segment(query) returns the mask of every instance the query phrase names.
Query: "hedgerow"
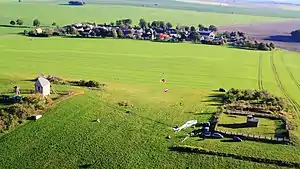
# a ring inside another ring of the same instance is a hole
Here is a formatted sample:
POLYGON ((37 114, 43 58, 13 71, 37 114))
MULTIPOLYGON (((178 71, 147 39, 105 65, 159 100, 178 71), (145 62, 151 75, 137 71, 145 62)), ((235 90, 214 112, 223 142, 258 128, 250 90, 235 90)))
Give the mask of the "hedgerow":
POLYGON ((11 129, 15 127, 20 123, 21 123, 26 119, 30 117, 36 113, 36 111, 40 110, 44 110, 46 106, 51 100, 51 99, 38 94, 34 94, 27 97, 26 97, 25 101, 21 101, 20 103, 16 103, 9 106, 0 110, 0 132, 3 132, 7 130, 11 129))
POLYGON ((278 112, 283 110, 288 107, 284 99, 280 97, 275 96, 272 94, 264 90, 241 89, 237 89, 231 88, 227 93, 222 96, 222 102, 227 105, 226 106, 227 108, 232 109, 240 109, 252 111, 274 111, 278 112))

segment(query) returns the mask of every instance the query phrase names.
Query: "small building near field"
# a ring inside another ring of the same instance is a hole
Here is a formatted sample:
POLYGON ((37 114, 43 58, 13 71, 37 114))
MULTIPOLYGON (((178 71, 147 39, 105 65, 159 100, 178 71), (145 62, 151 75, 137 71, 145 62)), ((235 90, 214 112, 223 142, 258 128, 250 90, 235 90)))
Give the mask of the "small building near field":
POLYGON ((43 94, 41 95, 46 96, 50 95, 50 83, 47 79, 43 77, 40 77, 36 80, 35 85, 35 92, 38 93, 43 94))
POLYGON ((247 126, 250 127, 258 127, 258 122, 260 121, 251 115, 248 115, 247 118, 247 126))
POLYGON ((38 115, 32 116, 33 120, 37 120, 41 118, 43 116, 39 114, 38 115))
POLYGON ((43 33, 42 29, 40 28, 36 28, 35 30, 36 34, 40 34, 43 33))
POLYGON ((199 33, 202 39, 203 39, 207 38, 211 40, 215 38, 215 33, 211 31, 199 31, 199 33))

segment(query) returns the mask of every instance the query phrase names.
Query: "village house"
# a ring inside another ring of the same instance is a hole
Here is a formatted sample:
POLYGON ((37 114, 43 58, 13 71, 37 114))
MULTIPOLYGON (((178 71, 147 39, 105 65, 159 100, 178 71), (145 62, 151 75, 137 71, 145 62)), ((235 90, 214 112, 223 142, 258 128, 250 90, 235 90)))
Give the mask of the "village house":
POLYGON ((35 28, 36 35, 37 34, 41 34, 43 32, 41 28, 35 28))
POLYGON ((38 93, 43 94, 41 95, 46 96, 50 95, 50 83, 47 79, 43 77, 40 77, 36 80, 35 85, 35 92, 38 93))
POLYGON ((203 31, 199 31, 200 37, 201 35, 201 40, 207 40, 205 39, 212 40, 215 38, 215 33, 211 31, 207 31, 201 30, 203 31))

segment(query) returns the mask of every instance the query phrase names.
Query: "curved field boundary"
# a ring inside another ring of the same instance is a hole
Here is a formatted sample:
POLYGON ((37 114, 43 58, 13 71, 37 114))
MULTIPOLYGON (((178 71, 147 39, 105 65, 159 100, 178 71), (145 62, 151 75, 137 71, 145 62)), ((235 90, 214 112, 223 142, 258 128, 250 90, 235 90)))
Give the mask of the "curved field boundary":
MULTIPOLYGON (((72 98, 72 97, 77 95, 84 94, 84 91, 83 90, 79 91, 75 91, 71 92, 68 94, 59 98, 59 99, 51 103, 47 104, 44 110, 42 110, 43 112, 47 110, 46 109, 52 108, 56 106, 61 102, 68 99, 72 98)), ((31 120, 32 121, 27 121, 27 122, 19 126, 18 126, 10 131, 6 131, 8 132, 6 133, 1 136, 0 137, 0 142, 1 142, 11 135, 13 132, 22 128, 33 121, 31 120)))
POLYGON ((289 68, 285 63, 283 55, 281 55, 281 60, 285 66, 290 76, 294 83, 298 88, 300 91, 300 85, 296 79, 295 78, 293 74, 290 70, 289 68))
POLYGON ((299 111, 300 113, 300 107, 298 103, 289 96, 289 95, 284 88, 284 87, 279 77, 276 67, 274 63, 273 56, 273 52, 270 56, 270 62, 274 76, 275 76, 275 79, 279 88, 286 98, 288 100, 295 111, 296 112, 295 115, 296 115, 298 119, 299 118, 298 113, 299 111))
POLYGON ((263 90, 264 88, 263 87, 262 72, 262 56, 260 52, 258 67, 258 86, 259 90, 263 90))
POLYGON ((173 151, 189 153, 203 154, 216 156, 223 157, 229 157, 240 160, 247 161, 255 162, 260 163, 271 164, 275 165, 280 166, 295 168, 300 168, 300 163, 296 162, 282 160, 272 159, 257 157, 242 155, 230 153, 226 153, 212 150, 205 149, 200 147, 196 147, 185 145, 175 145, 169 148, 169 149, 173 151))

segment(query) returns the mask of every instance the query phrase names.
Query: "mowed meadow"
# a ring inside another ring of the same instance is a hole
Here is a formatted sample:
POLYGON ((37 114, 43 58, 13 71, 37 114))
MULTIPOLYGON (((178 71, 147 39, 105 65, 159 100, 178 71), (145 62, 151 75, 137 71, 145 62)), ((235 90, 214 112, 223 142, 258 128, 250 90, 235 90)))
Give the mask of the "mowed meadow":
POLYGON ((138 20, 142 18, 149 21, 158 20, 168 21, 173 23, 174 27, 178 25, 193 25, 197 26, 199 24, 208 25, 213 24, 218 26, 223 25, 240 24, 244 23, 267 22, 287 20, 289 18, 272 17, 256 16, 236 14, 225 14, 209 12, 200 12, 181 10, 165 9, 161 9, 145 7, 140 7, 111 5, 94 5, 88 4, 84 6, 72 6, 55 4, 41 3, 8 3, 0 2, 0 10, 2 15, 0 17, 0 24, 9 24, 9 21, 20 17, 24 22, 25 25, 32 25, 32 21, 37 18, 41 21, 41 25, 50 25, 54 22, 61 26, 73 23, 80 22, 110 23, 120 19, 130 18, 134 23, 138 23, 138 20))
MULTIPOLYGON (((25 80, 32 79, 42 73, 61 77, 70 80, 96 80, 109 86, 102 91, 93 91, 77 87, 71 89, 82 91, 82 94, 72 97, 46 110, 43 117, 36 122, 28 121, 12 131, 0 135, 0 168, 188 168, 284 168, 279 166, 233 159, 234 158, 173 152, 167 148, 178 143, 206 148, 210 150, 256 157, 296 162, 300 160, 300 148, 296 146, 271 144, 247 141, 240 143, 223 142, 209 139, 201 142, 198 138, 192 138, 183 143, 179 141, 186 136, 186 131, 175 135, 172 127, 183 124, 187 120, 195 119, 201 122, 208 121, 217 108, 211 98, 214 89, 223 88, 243 88, 258 89, 261 76, 263 88, 280 96, 285 96, 275 79, 274 64, 284 90, 291 98, 300 104, 300 91, 298 85, 300 81, 299 68, 300 59, 299 54, 279 50, 274 52, 271 60, 272 53, 229 48, 225 46, 213 46, 184 43, 163 43, 134 40, 54 37, 48 38, 33 38, 16 35, 24 29, 0 27, 0 92, 7 92, 14 85, 20 85, 22 89, 33 89, 33 83, 25 80), (133 109, 117 106, 119 101, 127 101, 134 105, 133 109), (163 84, 159 81, 166 78, 167 83, 163 84), (165 138, 169 135, 173 136, 170 141, 165 138), (163 91, 169 89, 168 93, 163 91)), ((92 21, 99 23, 113 21, 124 18, 131 18, 135 23, 141 18, 148 20, 164 20, 183 25, 213 24, 219 25, 283 20, 269 17, 206 13, 188 11, 117 6, 88 5, 80 7, 52 4, 34 4, 0 3, 0 24, 7 25, 11 19, 22 18, 26 25, 31 25, 33 19, 38 18, 43 25, 50 25, 53 21, 62 26, 73 22, 92 21)), ((294 122, 300 122, 297 115, 293 112, 294 122)), ((53 85, 59 89, 66 89, 67 87, 53 85)), ((294 134, 300 133, 297 127, 294 134)))
MULTIPOLYGON (((129 40, 64 38, 30 38, 19 36, 5 36, 0 39, 0 49, 5 57, 0 61, 2 72, 3 83, 23 84, 22 80, 33 78, 40 73, 56 75, 68 79, 92 79, 109 85, 106 92, 93 92, 87 91, 84 95, 78 96, 61 103, 55 108, 47 110, 45 117, 40 121, 26 124, 1 138, 1 151, 0 156, 4 159, 0 165, 7 167, 54 168, 58 163, 63 168, 71 168, 91 164, 94 168, 101 167, 109 168, 113 167, 138 168, 142 166, 146 168, 156 167, 161 168, 207 166, 214 168, 225 168, 229 162, 231 166, 241 165, 245 168, 271 168, 277 166, 268 166, 225 158, 196 155, 180 154, 169 151, 168 147, 177 142, 186 134, 173 135, 172 126, 180 124, 189 119, 196 119, 203 122, 209 120, 216 107, 210 105, 210 99, 211 91, 220 87, 229 88, 258 88, 258 61, 261 54, 263 83, 264 88, 282 96, 277 86, 270 64, 270 52, 264 52, 248 51, 224 47, 188 44, 176 44, 129 40), (127 113, 126 109, 118 107, 116 103, 123 100, 129 101, 136 106, 127 113), (174 141, 169 142, 164 138, 168 135, 174 136, 174 141), (160 83, 161 78, 166 78, 167 84, 160 83), (92 121, 99 118, 100 124, 92 121), (163 92, 165 88, 169 89, 168 93, 163 92), (178 105, 182 102, 183 106, 178 105), (41 159, 50 159, 45 161, 41 159)), ((184 144, 200 146, 220 151, 231 152, 237 146, 245 147, 238 152, 243 155, 254 154, 259 157, 292 161, 297 161, 300 156, 300 149, 295 147, 272 145, 259 143, 253 147, 253 142, 245 142, 239 145, 210 140, 204 142, 191 139, 184 144), (264 146, 264 151, 257 151, 260 146, 264 146), (289 152, 296 156, 288 156, 289 152)), ((297 65, 299 61, 298 54, 278 51, 274 55, 274 61, 278 69, 284 85, 293 98, 299 100, 299 91, 284 68, 286 64, 293 73, 299 71, 297 65), (285 56, 285 63, 280 59, 281 54, 285 56)), ((299 79, 296 73, 295 78, 299 79)))

